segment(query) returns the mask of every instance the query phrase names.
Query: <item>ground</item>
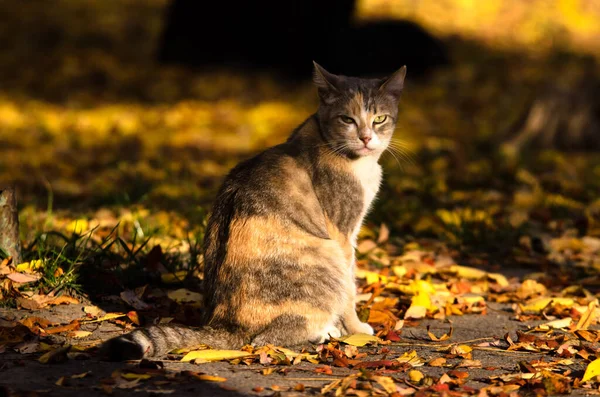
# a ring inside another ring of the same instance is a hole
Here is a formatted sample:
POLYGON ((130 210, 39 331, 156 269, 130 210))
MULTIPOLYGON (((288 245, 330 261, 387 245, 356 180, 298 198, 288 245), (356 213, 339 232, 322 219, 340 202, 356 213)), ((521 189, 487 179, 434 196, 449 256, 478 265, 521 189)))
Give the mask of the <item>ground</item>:
MULTIPOLYGON (((2 358, 2 373, 0 379, 2 385, 16 391, 36 391, 41 395, 55 396, 98 395, 126 395, 132 391, 138 392, 140 396, 166 394, 187 396, 240 395, 273 395, 290 396, 304 394, 319 394, 322 388, 355 372, 349 368, 331 366, 331 372, 317 373, 315 368, 323 368, 327 365, 316 365, 305 362, 295 365, 230 364, 223 362, 196 364, 183 363, 175 360, 160 361, 162 369, 140 369, 139 363, 121 364, 102 362, 85 355, 74 357, 65 362, 52 365, 41 364, 34 358, 17 354, 4 354, 2 358), (127 382, 115 383, 115 371, 122 373, 147 374, 151 376, 134 384, 127 382), (199 380, 183 371, 201 373, 227 379, 217 382, 199 380), (271 368, 275 370, 267 375, 260 373, 271 368), (57 386, 57 381, 67 378, 64 384, 57 386), (70 378, 87 372, 84 378, 70 378)), ((520 374, 519 362, 539 360, 550 362, 558 360, 537 352, 496 350, 485 347, 476 347, 483 343, 503 339, 506 334, 516 340, 516 331, 527 329, 522 323, 512 320, 507 305, 493 304, 488 307, 489 314, 482 316, 469 315, 447 317, 453 324, 436 321, 424 321, 420 324, 403 329, 402 342, 376 347, 358 348, 362 352, 368 352, 370 361, 386 359, 391 360, 413 350, 425 363, 416 364, 415 368, 427 376, 438 378, 445 373, 459 373, 468 374, 463 384, 478 389, 489 386, 489 378, 495 375, 520 374), (448 358, 443 366, 431 366, 427 364, 438 357, 451 357, 443 348, 463 344, 473 347, 472 358, 481 363, 473 368, 459 366, 464 360, 459 356, 448 358), (451 341, 433 342, 427 335, 427 326, 431 326, 430 331, 439 335, 447 332, 450 326, 454 329, 451 341)), ((83 305, 71 305, 57 308, 50 313, 42 313, 56 321, 67 322, 80 316, 83 305)), ((400 370, 373 371, 394 378, 401 386, 404 379, 409 380, 406 367, 400 370)), ((586 365, 581 357, 570 364, 556 366, 562 370, 567 369, 581 375, 586 365)), ((94 337, 104 338, 115 333, 115 326, 103 325, 94 328, 94 337)), ((592 389, 576 390, 575 395, 587 395, 592 389)), ((527 323, 532 325, 540 321, 527 323)), ((3 316, 11 313, 2 312, 3 316)))

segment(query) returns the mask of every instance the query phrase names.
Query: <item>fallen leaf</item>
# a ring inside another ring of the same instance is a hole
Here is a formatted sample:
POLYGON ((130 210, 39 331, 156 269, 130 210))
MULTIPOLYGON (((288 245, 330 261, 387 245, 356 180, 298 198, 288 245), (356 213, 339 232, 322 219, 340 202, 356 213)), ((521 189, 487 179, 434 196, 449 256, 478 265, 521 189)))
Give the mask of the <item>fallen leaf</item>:
POLYGON ((141 324, 139 318, 139 317, 136 311, 131 311, 127 313, 127 316, 134 324, 139 325, 141 324))
POLYGON ((47 302, 48 305, 52 305, 71 304, 77 304, 81 303, 75 298, 68 296, 63 295, 55 298, 47 302))
POLYGON ((583 313, 576 326, 574 330, 585 330, 596 320, 595 315, 597 305, 596 301, 591 301, 588 305, 587 310, 583 313))
POLYGON ((55 383, 55 385, 60 386, 62 387, 66 385, 67 381, 68 378, 65 376, 61 376, 55 383))
POLYGON ((573 321, 571 317, 566 317, 566 318, 554 320, 540 325, 537 327, 548 329, 556 329, 567 328, 571 325, 573 321))
POLYGON ((446 363, 446 359, 442 357, 438 357, 429 361, 427 364, 429 366, 436 367, 440 367, 445 365, 446 363))
POLYGON ((428 324, 426 328, 428 336, 429 336, 432 341, 444 341, 450 339, 453 333, 453 328, 451 323, 449 332, 444 334, 438 338, 438 337, 433 334, 430 330, 430 326, 428 324))
POLYGON ((60 326, 48 328, 45 329, 45 333, 49 334, 53 334, 65 332, 69 331, 78 330, 80 326, 80 324, 78 320, 74 320, 74 321, 68 324, 60 326))
POLYGON ((364 346, 370 343, 382 342, 378 337, 371 335, 360 333, 358 334, 349 335, 336 338, 337 340, 346 344, 361 347, 359 346, 364 346))
POLYGON ((456 368, 481 368, 482 364, 480 360, 474 360, 467 359, 463 360, 454 367, 456 368))
POLYGON ((184 288, 182 288, 172 291, 168 291, 167 294, 168 298, 174 301, 179 303, 184 302, 202 302, 203 298, 202 294, 195 292, 189 290, 184 288))
POLYGON ((415 350, 411 350, 413 351, 403 353, 403 354, 395 360, 399 362, 411 364, 413 367, 420 366, 424 365, 425 361, 421 358, 420 358, 415 350))
POLYGON ((71 376, 71 378, 76 379, 84 378, 92 373, 91 371, 87 371, 79 374, 75 374, 71 376))
POLYGON ((410 370, 408 373, 408 374, 410 381, 416 384, 417 384, 424 378, 424 374, 421 372, 417 370, 410 370))
POLYGON ((14 282, 23 284, 37 281, 42 277, 39 275, 28 274, 18 273, 11 273, 6 276, 6 277, 12 281, 14 282))
POLYGON ((594 378, 599 375, 600 375, 600 359, 596 359, 588 364, 583 377, 581 381, 586 382, 594 378))
POLYGON ((91 320, 87 320, 87 319, 80 320, 81 322, 90 323, 100 322, 105 321, 112 320, 118 318, 125 317, 126 315, 127 314, 119 313, 109 313, 104 316, 103 317, 91 320))
POLYGON ((545 309, 548 306, 552 304, 559 304, 568 307, 572 307, 575 303, 574 299, 570 298, 561 298, 559 297, 555 298, 546 297, 538 298, 529 301, 526 305, 518 304, 522 312, 533 312, 538 313, 545 309))
POLYGON ((73 338, 84 338, 89 336, 93 333, 90 331, 78 330, 67 333, 67 336, 73 338))
POLYGON ((170 284, 174 284, 181 283, 187 276, 189 271, 183 270, 172 273, 165 273, 161 274, 161 279, 163 283, 170 284))
POLYGON ((103 314, 103 310, 96 306, 84 306, 83 311, 93 317, 98 317, 102 312, 103 314))
POLYGON ((209 375, 205 374, 199 374, 191 373, 194 378, 202 381, 217 382, 224 382, 228 379, 227 378, 216 376, 209 375))
POLYGON ((38 361, 43 364, 52 364, 64 362, 68 360, 67 354, 72 346, 67 345, 66 346, 55 349, 48 352, 41 356, 38 361))
POLYGON ((152 375, 145 373, 121 373, 121 377, 127 380, 144 380, 149 379, 153 376, 152 375))
POLYGON ((183 362, 188 362, 194 360, 197 362, 205 362, 214 361, 229 360, 237 358, 246 357, 253 354, 243 351, 233 350, 216 350, 208 349, 206 350, 193 351, 186 354, 181 360, 183 362))
POLYGON ((386 392, 390 394, 396 392, 396 386, 393 379, 391 377, 381 376, 375 376, 375 375, 371 377, 371 380, 373 380, 383 387, 386 392))

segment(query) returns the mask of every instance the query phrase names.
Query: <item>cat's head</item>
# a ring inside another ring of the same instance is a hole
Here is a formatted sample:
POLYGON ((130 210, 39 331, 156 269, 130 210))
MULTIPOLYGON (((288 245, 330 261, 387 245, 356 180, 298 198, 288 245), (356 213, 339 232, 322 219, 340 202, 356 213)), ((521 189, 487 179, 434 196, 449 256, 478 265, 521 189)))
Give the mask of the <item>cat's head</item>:
POLYGON ((314 62, 314 82, 318 89, 320 103, 318 114, 323 135, 331 150, 337 153, 353 158, 373 155, 378 156, 386 149, 391 139, 397 120, 399 99, 403 88, 406 71, 405 65, 387 79, 365 79, 331 74, 314 62))

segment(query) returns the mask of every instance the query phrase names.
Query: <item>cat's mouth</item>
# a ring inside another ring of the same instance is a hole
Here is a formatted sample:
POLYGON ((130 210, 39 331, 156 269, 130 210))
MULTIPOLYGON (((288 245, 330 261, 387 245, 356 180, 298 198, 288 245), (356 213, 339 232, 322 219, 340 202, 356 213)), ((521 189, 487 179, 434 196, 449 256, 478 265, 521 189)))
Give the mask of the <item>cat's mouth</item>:
POLYGON ((362 147, 354 150, 354 153, 357 155, 362 156, 366 156, 371 154, 375 152, 376 150, 377 149, 373 149, 366 147, 368 146, 364 146, 362 147))

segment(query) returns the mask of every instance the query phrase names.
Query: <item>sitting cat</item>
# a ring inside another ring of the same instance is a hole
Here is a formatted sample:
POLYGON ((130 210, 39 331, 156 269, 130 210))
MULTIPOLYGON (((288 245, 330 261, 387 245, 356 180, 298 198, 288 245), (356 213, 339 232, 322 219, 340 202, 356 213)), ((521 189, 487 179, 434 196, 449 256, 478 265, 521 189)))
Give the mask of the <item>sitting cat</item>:
POLYGON ((138 329, 105 342, 100 351, 103 357, 110 360, 137 359, 164 355, 173 349, 205 344, 215 348, 239 348, 249 343, 259 346, 269 344, 290 346, 309 342, 320 343, 332 337, 356 333, 374 334, 371 326, 360 321, 355 310, 356 296, 354 249, 361 224, 378 191, 382 175, 378 159, 390 142, 397 120, 399 98, 403 88, 406 66, 400 69, 387 79, 364 79, 333 75, 315 63, 314 80, 320 99, 319 109, 294 131, 287 141, 237 165, 226 178, 218 194, 206 231, 204 263, 205 304, 207 316, 204 327, 195 328, 173 325, 159 325, 138 329))

